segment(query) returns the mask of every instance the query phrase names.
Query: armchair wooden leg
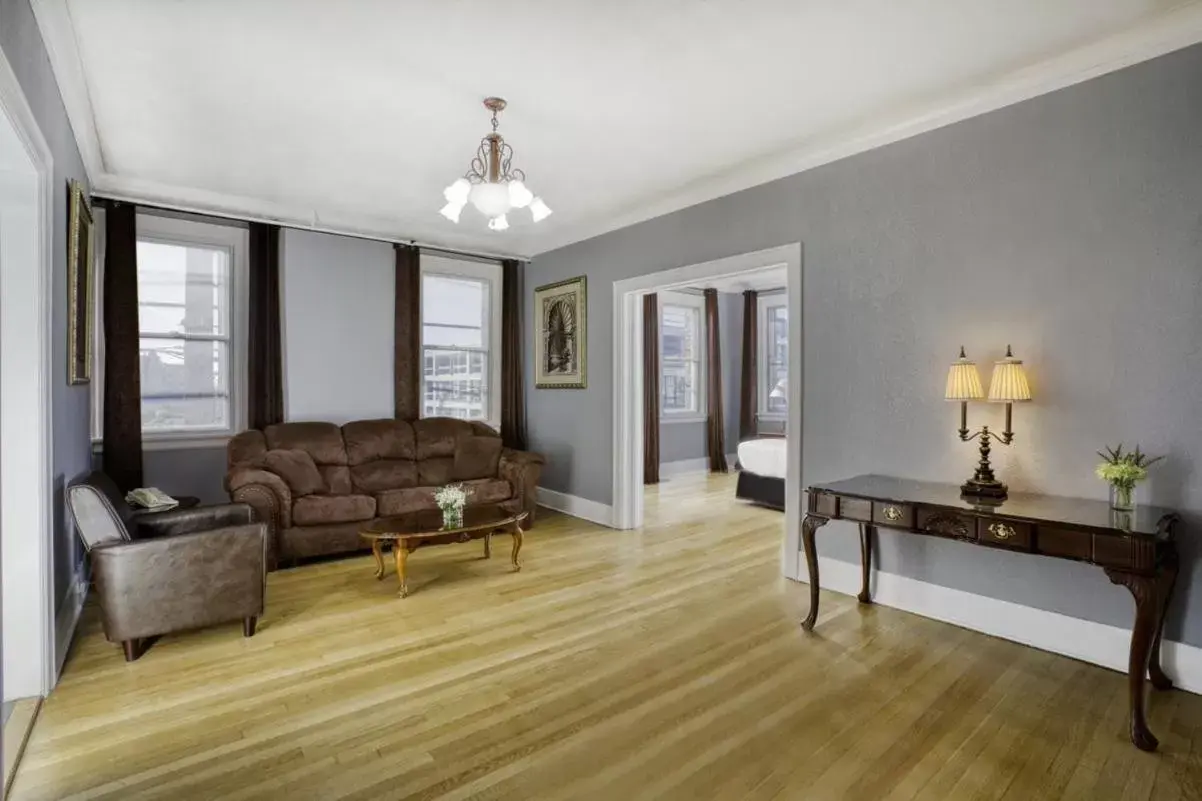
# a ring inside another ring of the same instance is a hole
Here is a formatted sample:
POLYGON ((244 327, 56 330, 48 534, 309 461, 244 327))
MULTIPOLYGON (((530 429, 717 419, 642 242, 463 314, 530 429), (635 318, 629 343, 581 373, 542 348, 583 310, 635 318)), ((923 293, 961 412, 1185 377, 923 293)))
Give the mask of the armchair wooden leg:
POLYGON ((122 641, 123 650, 126 662, 132 662, 137 660, 144 653, 143 642, 139 638, 122 641))
POLYGON ((257 621, 257 616, 251 616, 243 618, 243 631, 244 637, 252 637, 255 632, 257 621))

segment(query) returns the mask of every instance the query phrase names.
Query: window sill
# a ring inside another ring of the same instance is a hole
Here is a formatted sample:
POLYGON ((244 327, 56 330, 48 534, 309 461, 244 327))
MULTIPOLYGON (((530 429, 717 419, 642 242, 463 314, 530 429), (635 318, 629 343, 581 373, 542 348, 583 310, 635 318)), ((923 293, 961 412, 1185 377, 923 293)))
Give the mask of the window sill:
POLYGON ((704 423, 707 421, 708 417, 705 415, 661 415, 660 420, 661 425, 664 424, 704 423))
POLYGON ((762 412, 757 414, 756 418, 758 421, 771 422, 787 422, 788 418, 787 413, 764 413, 762 412))
MULTIPOLYGON (((210 449, 225 448, 234 434, 226 432, 167 437, 143 437, 143 451, 167 451, 197 449, 210 449)), ((103 453, 103 441, 95 438, 92 442, 92 449, 94 453, 103 453)))

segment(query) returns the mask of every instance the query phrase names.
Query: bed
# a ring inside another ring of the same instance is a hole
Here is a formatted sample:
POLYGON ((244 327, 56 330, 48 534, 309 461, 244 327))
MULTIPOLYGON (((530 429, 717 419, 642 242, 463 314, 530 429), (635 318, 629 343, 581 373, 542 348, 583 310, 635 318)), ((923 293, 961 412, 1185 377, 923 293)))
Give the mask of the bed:
POLYGON ((737 448, 739 475, 735 493, 737 498, 783 511, 785 507, 785 481, 787 461, 787 440, 783 437, 765 437, 741 442, 737 448))

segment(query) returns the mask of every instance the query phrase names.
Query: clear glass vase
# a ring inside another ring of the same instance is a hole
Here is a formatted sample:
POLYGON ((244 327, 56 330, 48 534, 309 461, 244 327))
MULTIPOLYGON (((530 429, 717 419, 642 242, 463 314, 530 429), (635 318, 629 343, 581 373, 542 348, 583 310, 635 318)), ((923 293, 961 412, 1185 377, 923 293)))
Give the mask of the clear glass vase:
POLYGON ((443 529, 453 529, 461 527, 463 523, 463 507, 453 506, 455 507, 445 507, 441 508, 443 520, 443 529))
POLYGON ((1130 512, 1134 510, 1135 506, 1135 485, 1124 485, 1110 484, 1110 500, 1111 508, 1116 511, 1125 512, 1130 512))

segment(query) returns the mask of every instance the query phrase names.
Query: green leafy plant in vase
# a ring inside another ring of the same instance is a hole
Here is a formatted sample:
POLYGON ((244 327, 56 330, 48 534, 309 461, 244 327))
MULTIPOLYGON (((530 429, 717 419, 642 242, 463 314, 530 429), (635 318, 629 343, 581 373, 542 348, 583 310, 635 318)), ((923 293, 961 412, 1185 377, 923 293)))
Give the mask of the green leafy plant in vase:
POLYGON ((1096 475, 1110 485, 1111 493, 1111 507, 1119 511, 1132 511, 1134 507, 1134 491, 1137 484, 1147 478, 1149 467, 1165 457, 1150 457, 1141 451, 1138 445, 1131 451, 1124 452, 1121 442, 1115 449, 1105 445, 1104 451, 1098 451, 1098 455, 1104 460, 1096 468, 1096 475))

